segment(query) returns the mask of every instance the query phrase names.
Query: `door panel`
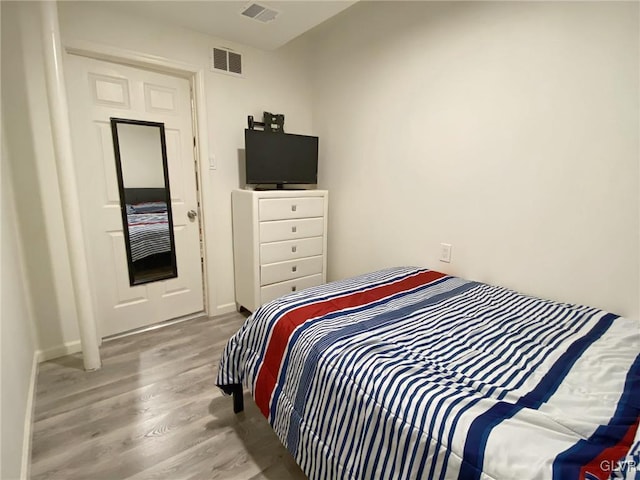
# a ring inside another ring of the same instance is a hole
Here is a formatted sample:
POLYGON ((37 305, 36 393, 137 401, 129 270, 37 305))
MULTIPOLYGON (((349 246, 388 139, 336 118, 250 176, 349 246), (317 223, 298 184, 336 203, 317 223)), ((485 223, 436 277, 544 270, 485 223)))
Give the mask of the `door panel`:
POLYGON ((190 210, 198 211, 193 142, 190 90, 188 80, 154 72, 73 55, 66 55, 65 61, 74 153, 90 274, 100 335, 106 336, 198 312, 203 311, 203 288, 199 221, 187 218, 190 210), (134 286, 130 284, 110 121, 111 117, 164 123, 178 277, 134 286))
MULTIPOLYGON (((112 141, 110 122, 106 121, 104 122, 96 121, 94 123, 95 135, 98 139, 97 143, 101 157, 104 160, 100 162, 103 172, 103 177, 92 178, 91 181, 95 181, 105 199, 105 206, 107 205, 119 209, 120 205, 115 163, 104 161, 109 158, 114 159, 114 149, 112 141)), ((122 224, 114 226, 117 229, 122 224)))
POLYGON ((179 108, 178 95, 176 89, 159 85, 155 85, 148 83, 144 83, 145 102, 147 111, 163 114, 168 114, 179 115, 179 108))

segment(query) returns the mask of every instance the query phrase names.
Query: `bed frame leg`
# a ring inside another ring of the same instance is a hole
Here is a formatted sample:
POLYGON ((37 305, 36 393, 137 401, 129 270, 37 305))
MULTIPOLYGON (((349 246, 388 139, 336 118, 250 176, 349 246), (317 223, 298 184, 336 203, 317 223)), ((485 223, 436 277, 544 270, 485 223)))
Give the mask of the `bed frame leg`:
POLYGON ((232 385, 233 405, 233 409, 236 414, 241 412, 244 410, 243 393, 243 388, 241 384, 232 385))

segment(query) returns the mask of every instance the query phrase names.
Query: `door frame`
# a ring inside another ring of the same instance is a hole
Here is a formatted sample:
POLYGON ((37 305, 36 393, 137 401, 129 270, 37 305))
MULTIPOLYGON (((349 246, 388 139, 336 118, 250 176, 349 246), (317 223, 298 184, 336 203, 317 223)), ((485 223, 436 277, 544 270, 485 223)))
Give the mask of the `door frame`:
MULTIPOLYGON (((201 247, 203 291, 203 309, 205 314, 211 316, 210 310, 214 300, 210 297, 210 285, 208 275, 208 250, 204 210, 211 194, 205 187, 202 180, 205 176, 203 170, 205 163, 201 157, 208 155, 209 150, 207 130, 205 83, 205 69, 198 66, 164 57, 132 51, 86 41, 73 40, 64 42, 63 48, 66 54, 79 56, 154 71, 187 79, 190 85, 193 134, 195 138, 195 146, 194 150, 197 194, 197 199, 199 203, 200 241, 201 247)), ((188 315, 185 319, 192 318, 188 315)))

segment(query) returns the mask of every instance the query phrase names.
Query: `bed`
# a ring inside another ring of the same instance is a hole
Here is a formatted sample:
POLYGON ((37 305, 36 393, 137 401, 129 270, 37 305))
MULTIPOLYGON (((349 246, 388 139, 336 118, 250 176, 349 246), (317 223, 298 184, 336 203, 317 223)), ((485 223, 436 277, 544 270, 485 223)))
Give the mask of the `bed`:
POLYGON ((165 202, 147 202, 147 203, 127 205, 127 216, 132 259, 133 263, 150 256, 170 252, 171 248, 170 233, 168 225, 168 215, 165 202))
POLYGON ((169 218, 167 204, 167 190, 163 188, 124 188, 124 202, 126 206, 127 221, 132 261, 141 268, 146 268, 165 265, 169 262, 168 256, 171 251, 171 232, 169 226, 169 218))
POLYGON ((216 382, 223 391, 234 394, 235 410, 242 409, 242 386, 249 389, 257 405, 307 476, 312 479, 579 479, 636 478, 640 400, 640 323, 593 308, 538 299, 505 289, 414 267, 389 269, 293 293, 259 307, 229 341, 221 359, 216 382))

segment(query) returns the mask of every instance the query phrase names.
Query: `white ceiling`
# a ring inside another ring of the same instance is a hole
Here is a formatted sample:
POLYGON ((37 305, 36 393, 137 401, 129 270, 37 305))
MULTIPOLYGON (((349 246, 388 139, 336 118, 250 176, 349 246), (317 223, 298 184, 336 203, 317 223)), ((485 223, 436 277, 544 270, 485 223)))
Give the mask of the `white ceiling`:
POLYGON ((128 15, 140 16, 191 29, 196 31, 265 50, 274 50, 352 5, 355 1, 310 0, 300 1, 255 1, 261 5, 279 12, 278 16, 270 23, 263 23, 239 14, 253 1, 145 1, 131 0, 129 1, 110 1, 96 2, 108 9, 128 15))

